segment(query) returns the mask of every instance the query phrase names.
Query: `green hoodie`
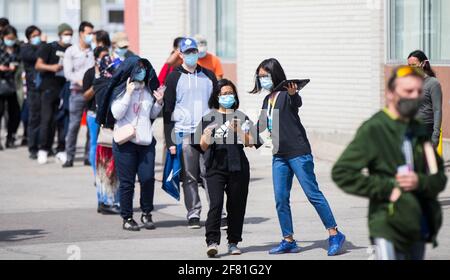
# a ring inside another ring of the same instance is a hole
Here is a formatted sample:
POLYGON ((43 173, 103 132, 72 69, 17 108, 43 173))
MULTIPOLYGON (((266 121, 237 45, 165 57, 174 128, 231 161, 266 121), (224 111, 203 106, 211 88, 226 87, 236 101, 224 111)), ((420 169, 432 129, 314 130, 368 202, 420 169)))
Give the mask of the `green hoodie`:
POLYGON ((437 247, 436 236, 442 224, 442 209, 437 199, 440 192, 444 191, 447 181, 442 160, 436 153, 439 172, 434 175, 429 175, 424 152, 423 144, 430 141, 426 131, 422 124, 415 120, 408 123, 393 119, 386 110, 378 113, 362 125, 355 137, 335 165, 332 171, 333 180, 341 189, 350 194, 369 198, 370 202, 368 215, 370 238, 384 238, 393 242, 397 250, 405 252, 416 242, 422 240, 422 221, 425 216, 430 233, 428 242, 432 242, 437 247), (416 191, 402 193, 400 199, 392 205, 389 197, 396 186, 395 176, 399 167, 405 165, 405 160, 402 150, 402 146, 405 134, 409 127, 413 132, 412 141, 414 156, 415 171, 419 178, 419 185, 416 191), (363 170, 368 170, 368 175, 364 174, 363 170))

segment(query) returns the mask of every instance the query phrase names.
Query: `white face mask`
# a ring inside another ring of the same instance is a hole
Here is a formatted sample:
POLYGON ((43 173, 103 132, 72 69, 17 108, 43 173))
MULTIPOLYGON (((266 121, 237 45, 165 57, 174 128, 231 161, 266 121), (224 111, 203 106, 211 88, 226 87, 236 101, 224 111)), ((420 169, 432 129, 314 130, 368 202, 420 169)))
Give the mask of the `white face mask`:
POLYGON ((67 45, 71 44, 72 40, 72 36, 70 35, 65 35, 61 37, 61 40, 63 44, 67 45))

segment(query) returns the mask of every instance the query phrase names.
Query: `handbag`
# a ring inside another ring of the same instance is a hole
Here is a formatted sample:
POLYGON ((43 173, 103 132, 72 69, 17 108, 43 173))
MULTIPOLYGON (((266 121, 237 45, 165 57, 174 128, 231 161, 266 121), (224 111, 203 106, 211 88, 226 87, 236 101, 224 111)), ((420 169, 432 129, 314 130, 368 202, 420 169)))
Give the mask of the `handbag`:
POLYGON ((98 144, 99 145, 103 147, 112 148, 113 144, 113 131, 114 130, 102 127, 101 126, 99 133, 97 142, 98 144))
POLYGON ((13 96, 16 92, 16 88, 15 85, 8 80, 6 79, 0 79, 0 96, 5 97, 13 96))
POLYGON ((136 128, 138 124, 141 107, 142 99, 142 92, 141 90, 139 101, 139 105, 137 109, 135 112, 137 116, 136 123, 135 125, 131 124, 128 124, 114 130, 114 140, 118 145, 122 145, 128 142, 134 138, 136 137, 136 128))

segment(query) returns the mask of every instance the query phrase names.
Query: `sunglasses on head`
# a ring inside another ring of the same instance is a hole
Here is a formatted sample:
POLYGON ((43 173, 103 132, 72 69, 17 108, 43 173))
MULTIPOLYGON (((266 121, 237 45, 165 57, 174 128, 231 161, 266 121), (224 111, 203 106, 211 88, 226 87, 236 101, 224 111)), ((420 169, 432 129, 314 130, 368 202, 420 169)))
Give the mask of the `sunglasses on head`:
POLYGON ((423 77, 425 76, 425 74, 423 70, 419 68, 410 66, 402 66, 398 68, 397 67, 395 74, 397 78, 400 78, 415 74, 423 77))

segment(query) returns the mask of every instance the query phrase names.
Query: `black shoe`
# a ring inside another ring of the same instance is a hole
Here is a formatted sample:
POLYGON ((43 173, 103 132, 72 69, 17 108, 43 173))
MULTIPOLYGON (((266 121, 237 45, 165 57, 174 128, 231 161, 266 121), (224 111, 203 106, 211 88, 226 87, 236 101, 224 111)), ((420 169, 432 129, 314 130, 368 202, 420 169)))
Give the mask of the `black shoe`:
POLYGON ((191 229, 200 229, 201 227, 200 223, 200 219, 198 218, 191 218, 190 220, 189 218, 188 224, 188 228, 191 229))
POLYGON ((141 222, 143 223, 145 229, 149 230, 153 230, 157 228, 156 227, 152 220, 152 216, 149 212, 148 214, 142 214, 141 218, 141 222))
POLYGON ((11 149, 15 148, 15 139, 8 139, 5 144, 6 149, 11 149))
POLYGON ((0 143, 0 151, 3 151, 4 149, 3 145, 0 143))
POLYGON ((111 206, 103 204, 100 205, 100 210, 103 215, 118 215, 120 214, 120 210, 119 208, 115 206, 111 206))
POLYGON ((64 168, 72 168, 74 165, 73 160, 69 160, 65 162, 62 166, 64 168))
POLYGON ((228 228, 228 222, 227 218, 222 218, 221 220, 221 224, 220 229, 223 230, 227 230, 228 228))
POLYGON ((55 157, 56 154, 55 153, 53 149, 50 149, 47 156, 50 158, 51 157, 55 157))
POLYGON ((124 219, 123 222, 123 229, 128 231, 132 231, 135 232, 140 231, 140 227, 139 226, 133 218, 128 218, 130 219, 124 219))
POLYGON ((29 159, 33 160, 37 160, 38 157, 36 152, 31 152, 29 155, 29 159))
POLYGON ((28 146, 28 140, 25 138, 23 138, 21 142, 21 146, 28 146))
POLYGON ((85 159, 84 162, 84 166, 91 166, 91 164, 89 160, 90 159, 85 159))
POLYGON ((97 213, 102 214, 102 207, 105 205, 102 203, 100 203, 97 208, 97 213))

